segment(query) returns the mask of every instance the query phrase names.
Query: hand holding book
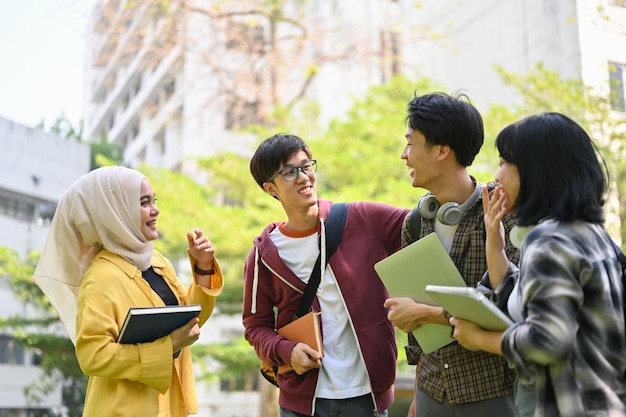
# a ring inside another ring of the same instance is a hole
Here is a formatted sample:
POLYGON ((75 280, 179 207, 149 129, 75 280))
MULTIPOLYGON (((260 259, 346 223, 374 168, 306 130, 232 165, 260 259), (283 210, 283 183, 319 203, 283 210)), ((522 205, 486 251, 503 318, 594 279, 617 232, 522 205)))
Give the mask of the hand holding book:
POLYGON ((298 343, 292 351, 290 360, 291 364, 286 364, 278 366, 278 373, 284 373, 293 370, 292 365, 296 364, 299 371, 303 373, 312 368, 318 368, 322 365, 320 360, 323 356, 323 349, 319 321, 320 312, 309 312, 309 313, 297 319, 276 331, 291 341, 298 343))
POLYGON ((513 323, 509 317, 501 311, 487 298, 474 287, 455 287, 428 285, 425 290, 451 314, 450 323, 453 327, 451 334, 459 344, 469 350, 481 350, 495 354, 502 354, 501 347, 501 340, 503 332, 513 323))
POLYGON ((321 367, 321 361, 322 355, 317 351, 304 343, 301 342, 296 345, 292 351, 290 361, 290 365, 283 365, 279 367, 279 372, 280 374, 293 371, 300 375, 301 375, 312 369, 319 368, 321 367))
POLYGON ((197 341, 200 336, 200 332, 199 321, 198 317, 194 317, 188 322, 182 326, 172 331, 170 335, 172 342, 173 351, 177 353, 183 348, 191 345, 197 341))

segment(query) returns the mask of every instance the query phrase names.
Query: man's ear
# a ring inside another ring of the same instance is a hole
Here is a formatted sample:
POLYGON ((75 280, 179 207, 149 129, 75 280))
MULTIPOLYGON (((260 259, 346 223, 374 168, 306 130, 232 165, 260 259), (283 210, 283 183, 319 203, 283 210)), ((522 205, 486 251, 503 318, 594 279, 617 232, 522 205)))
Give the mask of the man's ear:
POLYGON ((277 191, 274 183, 270 182, 264 182, 263 185, 264 190, 269 194, 274 197, 277 197, 277 191))
POLYGON ((437 145, 439 148, 438 154, 438 158, 439 160, 443 160, 447 158, 452 152, 452 150, 450 146, 446 145, 437 145))

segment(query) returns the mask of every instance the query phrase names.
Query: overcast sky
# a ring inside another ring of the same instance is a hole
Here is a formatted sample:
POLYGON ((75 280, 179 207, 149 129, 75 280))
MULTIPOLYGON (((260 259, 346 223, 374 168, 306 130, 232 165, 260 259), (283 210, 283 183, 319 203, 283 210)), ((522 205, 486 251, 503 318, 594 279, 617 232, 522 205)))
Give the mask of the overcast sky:
POLYGON ((30 126, 38 124, 43 118, 48 126, 63 112, 74 124, 82 119, 83 79, 84 36, 88 17, 95 0, 0 0, 0 117, 30 126))

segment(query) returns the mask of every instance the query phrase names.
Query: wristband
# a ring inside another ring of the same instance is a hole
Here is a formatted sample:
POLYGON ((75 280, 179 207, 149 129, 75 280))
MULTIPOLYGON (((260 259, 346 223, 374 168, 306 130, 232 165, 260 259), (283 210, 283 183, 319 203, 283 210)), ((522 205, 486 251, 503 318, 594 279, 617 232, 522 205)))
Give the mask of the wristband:
POLYGON ((197 265, 194 265, 193 271, 197 274, 200 275, 213 275, 215 274, 215 270, 214 269, 204 270, 197 267, 197 265))

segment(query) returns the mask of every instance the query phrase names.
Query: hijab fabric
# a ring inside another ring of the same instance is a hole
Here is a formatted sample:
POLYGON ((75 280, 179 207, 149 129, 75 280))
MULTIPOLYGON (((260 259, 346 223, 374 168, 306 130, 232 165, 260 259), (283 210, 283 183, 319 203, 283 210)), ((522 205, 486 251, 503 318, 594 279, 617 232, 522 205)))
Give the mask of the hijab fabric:
POLYGON ((77 302, 81 281, 95 255, 103 248, 119 255, 143 271, 150 267, 153 248, 152 242, 145 238, 141 229, 141 214, 140 197, 141 183, 146 177, 139 172, 122 166, 110 166, 96 169, 82 176, 65 191, 61 198, 52 221, 42 254, 34 274, 33 279, 54 306, 74 345, 76 340, 76 324, 77 302))

